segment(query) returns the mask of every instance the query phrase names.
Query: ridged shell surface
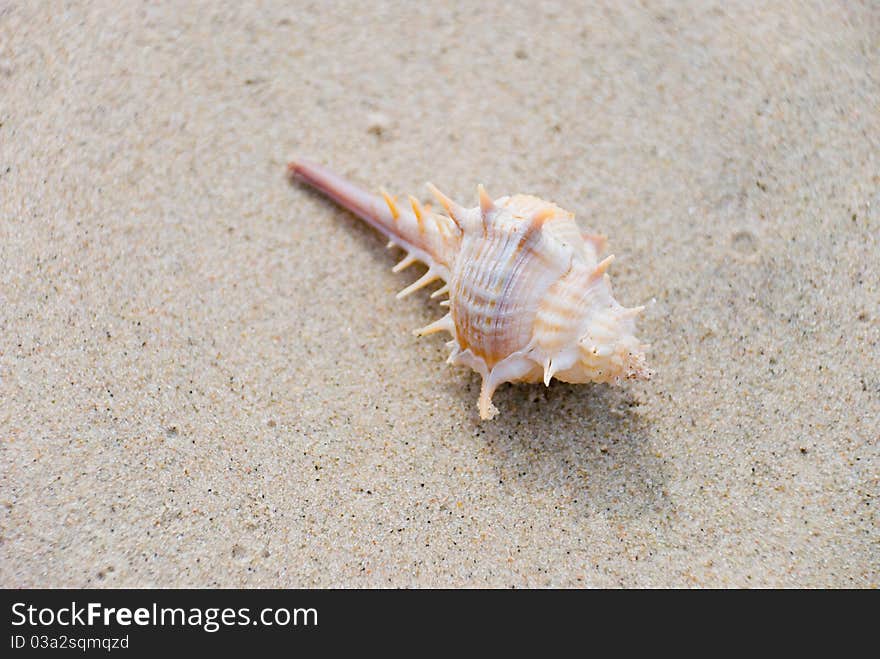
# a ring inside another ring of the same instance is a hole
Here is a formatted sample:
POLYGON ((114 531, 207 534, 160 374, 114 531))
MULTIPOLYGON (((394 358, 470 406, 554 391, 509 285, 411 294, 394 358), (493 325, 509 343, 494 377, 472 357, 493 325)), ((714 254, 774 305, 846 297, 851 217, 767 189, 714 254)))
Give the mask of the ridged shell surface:
POLYGON ((429 185, 446 214, 433 213, 411 197, 409 210, 383 191, 381 197, 369 194, 319 166, 299 161, 288 166, 291 173, 316 187, 375 227, 408 253, 394 271, 400 271, 418 259, 428 265, 428 272, 400 294, 399 298, 441 279, 446 282, 432 297, 448 293, 449 314, 416 333, 422 335, 444 330, 452 335, 450 362, 469 366, 483 377, 478 411, 484 420, 498 414, 490 399, 501 382, 549 382, 552 377, 571 383, 616 382, 624 378, 648 378, 644 355, 647 346, 635 339, 635 318, 642 308, 625 309, 613 298, 606 272, 613 258, 599 259, 606 243, 604 237, 580 231, 572 213, 537 197, 519 194, 494 200, 479 186, 480 204, 474 208, 463 208, 429 185))
POLYGON ((516 216, 502 203, 495 208, 481 230, 465 233, 452 273, 450 305, 460 350, 469 349, 484 360, 489 370, 510 354, 526 348, 532 337, 536 316, 548 290, 571 268, 572 250, 549 234, 536 229, 535 225, 516 216))

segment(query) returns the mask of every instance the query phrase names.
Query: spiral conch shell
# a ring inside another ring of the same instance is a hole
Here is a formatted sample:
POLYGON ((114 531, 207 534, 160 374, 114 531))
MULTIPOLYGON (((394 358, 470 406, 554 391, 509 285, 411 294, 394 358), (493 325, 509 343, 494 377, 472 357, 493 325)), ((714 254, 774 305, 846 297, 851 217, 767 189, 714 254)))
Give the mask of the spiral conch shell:
POLYGON ((384 191, 376 197, 320 166, 299 160, 289 163, 288 173, 310 184, 370 224, 408 254, 393 270, 397 273, 419 260, 429 268, 425 274, 398 294, 400 299, 440 279, 445 283, 431 297, 448 294, 448 314, 415 333, 425 335, 443 331, 451 334, 449 363, 469 366, 483 377, 478 407, 482 419, 492 419, 498 412, 491 400, 496 388, 504 382, 549 382, 553 377, 568 383, 617 382, 625 378, 649 378, 644 353, 647 347, 635 338, 635 318, 644 307, 624 308, 612 296, 607 271, 613 257, 598 260, 605 246, 605 237, 581 232, 570 212, 534 196, 518 194, 493 200, 482 186, 478 186, 479 206, 464 209, 429 183, 428 187, 446 213, 434 213, 410 196, 408 209, 384 191))

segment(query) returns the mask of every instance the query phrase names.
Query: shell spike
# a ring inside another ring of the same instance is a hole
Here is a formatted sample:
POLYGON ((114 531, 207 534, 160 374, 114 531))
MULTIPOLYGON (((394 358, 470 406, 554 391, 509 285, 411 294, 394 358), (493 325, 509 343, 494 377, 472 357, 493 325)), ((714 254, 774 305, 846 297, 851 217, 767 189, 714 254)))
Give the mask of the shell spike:
POLYGON ((461 219, 465 213, 465 209, 444 194, 432 183, 428 182, 426 186, 430 192, 445 210, 453 221, 461 228, 461 219))
POLYGON ((424 336, 445 331, 453 335, 455 330, 453 321, 450 314, 446 314, 446 315, 430 324, 413 332, 417 336, 424 336))
POLYGON ((441 277, 432 270, 428 270, 424 275, 397 294, 397 299, 403 299, 416 291, 432 283, 441 277))
POLYGON ((441 296, 450 292, 450 288, 448 284, 444 284, 443 286, 432 293, 430 297, 433 299, 441 296))
POLYGON ((595 280, 601 278, 606 272, 614 260, 614 255, 609 255, 598 264, 591 274, 590 278, 595 280))
POLYGON ((484 375, 482 381, 481 390, 478 402, 479 411, 481 419, 486 420, 490 420, 496 416, 499 412, 492 402, 492 398, 498 383, 494 382, 491 375, 484 375))
POLYGON ((490 214, 495 208, 494 202, 482 184, 478 184, 478 191, 479 203, 481 212, 484 217, 490 214))
POLYGON ((398 220, 400 215, 400 211, 396 204, 394 197, 389 194, 384 188, 379 188, 380 192, 390 211, 393 219, 396 221, 398 220))
POLYGON ((402 271, 418 261, 417 257, 411 254, 407 254, 405 257, 392 268, 392 273, 398 273, 402 271))
POLYGON ((549 386, 551 380, 557 369, 554 366, 552 359, 547 359, 543 366, 544 372, 543 379, 545 386, 549 386))
POLYGON ((422 207, 419 201, 414 197, 411 194, 408 198, 412 209, 415 216, 417 220, 418 226, 420 232, 424 231, 424 223, 425 211, 422 207))

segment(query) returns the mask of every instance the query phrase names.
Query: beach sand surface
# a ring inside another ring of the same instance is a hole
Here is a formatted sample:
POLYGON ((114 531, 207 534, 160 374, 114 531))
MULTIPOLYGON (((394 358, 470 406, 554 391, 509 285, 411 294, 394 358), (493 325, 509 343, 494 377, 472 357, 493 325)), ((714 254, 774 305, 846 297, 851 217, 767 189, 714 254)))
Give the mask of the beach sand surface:
POLYGON ((0 2, 0 586, 429 587, 877 586, 880 579, 878 432, 880 419, 880 9, 872 2, 685 3, 117 2, 0 2), (472 206, 478 182, 497 195, 534 193, 575 212, 581 226, 609 236, 614 294, 627 307, 653 301, 638 324, 655 378, 620 386, 504 385, 494 397, 501 416, 483 423, 477 415, 478 374, 445 365, 444 338, 411 335, 443 312, 426 290, 400 302, 393 296, 420 272, 390 273, 398 255, 353 216, 284 177, 290 156, 321 161, 362 186, 428 199, 425 180, 472 206))

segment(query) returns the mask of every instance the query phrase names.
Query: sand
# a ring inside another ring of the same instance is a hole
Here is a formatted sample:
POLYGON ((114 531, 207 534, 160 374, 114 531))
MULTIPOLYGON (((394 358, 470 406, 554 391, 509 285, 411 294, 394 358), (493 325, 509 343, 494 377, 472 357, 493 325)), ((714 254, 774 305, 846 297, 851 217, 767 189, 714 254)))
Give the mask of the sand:
POLYGON ((802 586, 869 587, 880 583, 878 426, 880 403, 880 11, 874 3, 552 3, 125 3, 0 3, 0 586, 428 587, 802 586), (391 274, 396 255, 352 216, 284 178, 286 160, 294 154, 326 163, 362 185, 427 197, 425 180, 474 205, 479 181, 494 194, 536 193, 576 212, 581 225, 609 235, 615 295, 628 306, 656 299, 640 323, 655 378, 626 386, 503 386, 495 397, 501 417, 480 423, 476 409, 479 375, 445 365, 444 339, 411 335, 442 312, 426 291, 400 302, 393 295, 419 273, 391 274))

